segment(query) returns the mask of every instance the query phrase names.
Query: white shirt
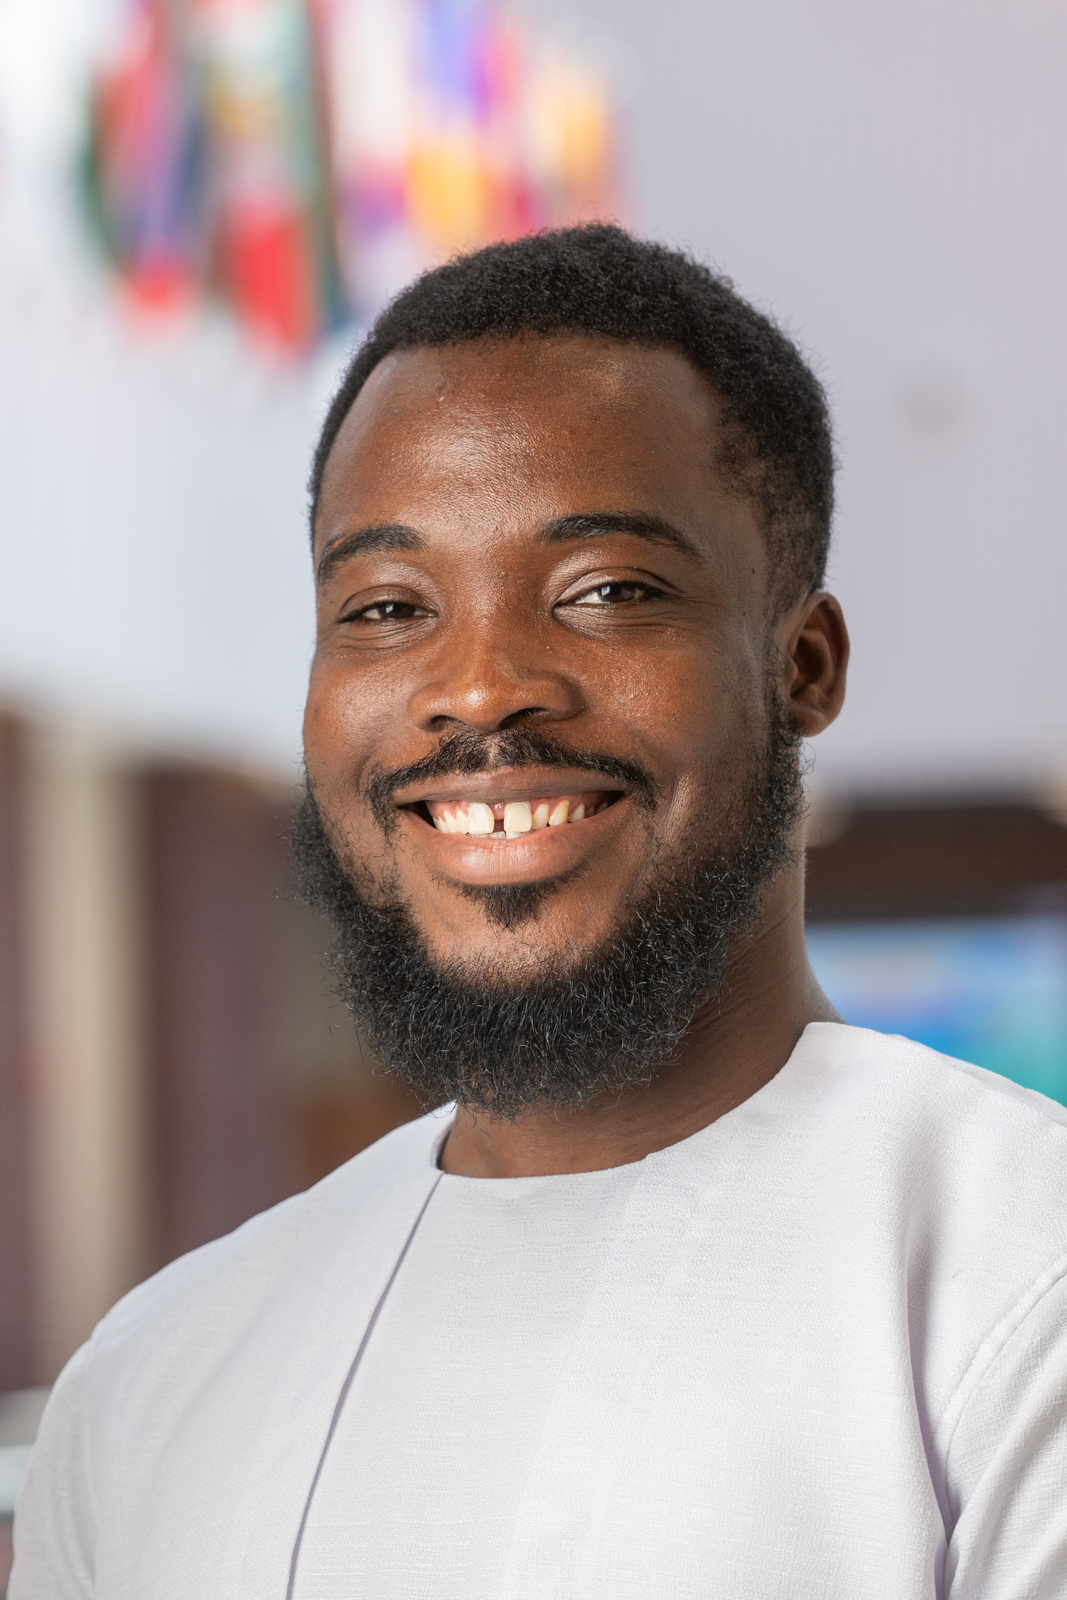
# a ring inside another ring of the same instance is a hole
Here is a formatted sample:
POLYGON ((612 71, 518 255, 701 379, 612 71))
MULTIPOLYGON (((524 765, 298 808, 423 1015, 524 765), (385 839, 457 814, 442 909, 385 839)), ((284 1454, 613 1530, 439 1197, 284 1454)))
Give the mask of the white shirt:
POLYGON ((510 1539, 551 1401, 614 1241, 642 1163, 611 1170, 560 1177, 492 1181, 442 1175, 360 1365, 317 1486, 301 1554, 302 1577, 316 1596, 400 1600, 446 1595, 495 1596, 500 1592, 510 1539))
POLYGON ((1067 1111, 1041 1097, 905 1041, 831 1024, 813 1024, 780 1074, 745 1103, 695 1136, 629 1167, 574 1177, 492 1181, 442 1177, 434 1163, 445 1124, 431 1117, 396 1132, 313 1189, 170 1267, 116 1306, 59 1380, 18 1510, 12 1600, 358 1600, 649 1600, 1062 1600, 1067 1593, 1067 1111))

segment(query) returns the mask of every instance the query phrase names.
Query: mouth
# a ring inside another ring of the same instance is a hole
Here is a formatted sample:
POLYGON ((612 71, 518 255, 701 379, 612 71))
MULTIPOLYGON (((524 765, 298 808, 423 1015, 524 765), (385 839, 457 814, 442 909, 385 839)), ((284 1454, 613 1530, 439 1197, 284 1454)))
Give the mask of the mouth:
POLYGON ((394 791, 392 803, 402 831, 416 849, 414 860, 424 862, 438 881, 461 889, 560 881, 600 860, 614 861, 617 849, 629 850, 634 794, 625 779, 578 768, 549 768, 532 763, 431 779, 394 791))
POLYGON ((561 774, 555 774, 545 783, 546 774, 524 774, 513 771, 479 774, 455 781, 449 787, 435 786, 432 792, 402 794, 395 800, 398 810, 445 835, 462 836, 471 845, 532 843, 532 835, 555 833, 589 822, 623 801, 627 792, 622 786, 578 787, 559 783, 561 774))

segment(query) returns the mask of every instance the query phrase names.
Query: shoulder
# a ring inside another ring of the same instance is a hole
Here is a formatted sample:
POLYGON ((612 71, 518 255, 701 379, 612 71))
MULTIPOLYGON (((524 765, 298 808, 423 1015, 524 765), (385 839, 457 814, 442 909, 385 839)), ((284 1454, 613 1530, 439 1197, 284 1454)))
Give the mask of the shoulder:
POLYGON ((903 1131, 917 1124, 927 1128, 936 1140, 957 1144, 982 1133, 1004 1148, 1019 1139, 1047 1139, 1057 1151, 1067 1139, 1067 1107, 981 1067, 944 1055, 909 1038, 836 1023, 813 1023, 805 1031, 796 1053, 833 1093, 865 1102, 888 1126, 894 1123, 903 1131))
POLYGON ((892 1253, 900 1261, 912 1339, 942 1402, 1000 1341, 1029 1322, 1031 1313, 1067 1275, 1067 1108, 1002 1077, 903 1038, 835 1024, 815 1024, 806 1031, 801 1044, 811 1066, 799 1075, 797 1094, 807 1085, 822 1108, 814 1119, 820 1128, 834 1127, 834 1155, 849 1172, 848 1189, 860 1214, 867 1203, 877 1212, 882 1238, 897 1241, 892 1253))
MULTIPOLYGON (((159 1553, 172 1551, 172 1508, 180 1506, 185 1525, 203 1530, 223 1520, 228 1530, 225 1551, 207 1539, 182 1551, 181 1593, 214 1593, 219 1562, 240 1562, 251 1537, 244 1523, 269 1485, 306 1484, 352 1356, 353 1330, 364 1327, 437 1179, 434 1152, 447 1123, 433 1114, 394 1132, 311 1189, 262 1214, 231 1234, 176 1261, 117 1303, 61 1376, 46 1410, 19 1506, 17 1595, 179 1592, 173 1573, 164 1578, 159 1553)), ((290 1536, 293 1506, 286 1504, 278 1537, 290 1536)))
POLYGON ((817 1080, 823 1111, 850 1124, 858 1144, 874 1167, 906 1184, 915 1204, 961 1205, 991 1225, 996 1217, 1005 1229, 1028 1234, 1037 1249, 1067 1248, 1067 1107, 972 1064, 951 1058, 905 1038, 839 1024, 820 1023, 808 1027, 797 1050, 811 1062, 806 1082, 817 1080))
POLYGON ((120 1300, 97 1327, 89 1345, 92 1369, 110 1354, 153 1341, 157 1329, 165 1329, 172 1347, 176 1328, 199 1326, 221 1343, 258 1318, 317 1260, 325 1260, 338 1248, 353 1244, 353 1270, 375 1257, 375 1216, 403 1209, 405 1192, 419 1193, 420 1180, 432 1181, 437 1147, 446 1125, 445 1114, 436 1111, 398 1128, 309 1189, 250 1219, 236 1230, 177 1259, 120 1300))

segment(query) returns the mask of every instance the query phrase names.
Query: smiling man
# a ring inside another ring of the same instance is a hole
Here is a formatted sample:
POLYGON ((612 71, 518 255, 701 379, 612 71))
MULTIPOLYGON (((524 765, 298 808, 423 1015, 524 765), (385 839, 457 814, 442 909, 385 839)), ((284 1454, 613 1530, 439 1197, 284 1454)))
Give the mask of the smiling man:
POLYGON ((335 921, 337 984, 389 1067, 441 1110, 394 1133, 312 1190, 169 1268, 114 1309, 56 1386, 19 1511, 14 1600, 418 1600, 1047 1600, 1067 1594, 1067 1112, 986 1072, 843 1024, 815 983, 804 951, 799 742, 832 722, 842 703, 848 642, 838 604, 823 589, 832 497, 832 452, 823 393, 791 342, 720 279, 682 255, 598 225, 496 246, 427 274, 387 311, 354 361, 326 421, 311 482, 319 631, 306 717, 307 792, 294 843, 306 894, 335 921))

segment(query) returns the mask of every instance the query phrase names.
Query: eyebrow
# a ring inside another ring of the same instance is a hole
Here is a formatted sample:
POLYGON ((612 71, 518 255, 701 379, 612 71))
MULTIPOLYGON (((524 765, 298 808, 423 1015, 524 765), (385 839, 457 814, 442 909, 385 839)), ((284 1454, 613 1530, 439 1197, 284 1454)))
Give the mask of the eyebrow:
POLYGON ((380 524, 354 530, 337 537, 325 547, 316 569, 316 583, 322 585, 343 562, 362 554, 391 550, 418 551, 425 548, 425 540, 414 528, 401 524, 380 524))
POLYGON ((692 539, 670 522, 654 514, 645 512, 607 511, 574 514, 557 518, 543 525, 539 537, 548 543, 561 543, 612 534, 629 533, 652 543, 669 546, 694 559, 702 560, 702 554, 692 539))
MULTIPOLYGON (((651 543, 671 547, 694 559, 701 559, 701 553, 690 538, 666 519, 647 512, 605 511, 572 514, 553 519, 541 526, 538 537, 545 543, 562 543, 627 532, 651 543)), ((426 540, 416 529, 404 524, 381 524, 353 530, 337 537, 325 547, 316 570, 316 583, 322 586, 341 564, 360 555, 384 551, 418 552, 426 549, 426 540)))

